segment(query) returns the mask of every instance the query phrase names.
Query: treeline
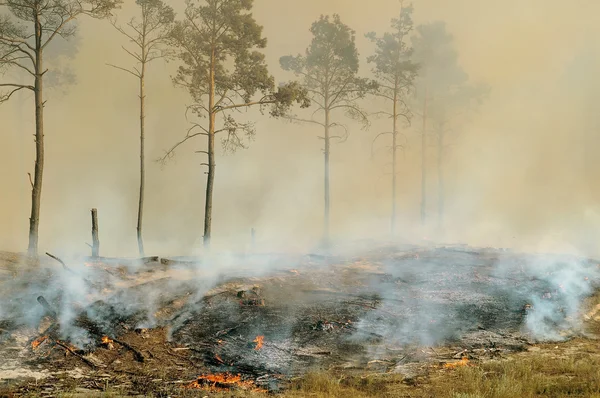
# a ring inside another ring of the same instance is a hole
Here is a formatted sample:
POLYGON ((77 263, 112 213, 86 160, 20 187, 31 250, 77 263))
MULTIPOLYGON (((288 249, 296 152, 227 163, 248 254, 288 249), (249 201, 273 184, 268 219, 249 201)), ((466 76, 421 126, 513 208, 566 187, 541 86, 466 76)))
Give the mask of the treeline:
POLYGON ((404 133, 415 119, 420 121, 422 169, 421 220, 425 224, 428 194, 426 158, 431 142, 436 146, 438 171, 438 220, 441 226, 444 210, 443 160, 456 115, 469 110, 489 93, 487 86, 473 84, 459 65, 454 42, 442 21, 413 27, 413 6, 402 3, 387 32, 372 32, 365 34, 372 44, 367 59, 360 59, 356 44, 356 33, 337 16, 322 16, 310 26, 312 40, 302 54, 281 56, 280 67, 294 75, 296 80, 277 84, 270 72, 263 53, 267 41, 252 14, 253 0, 188 0, 184 14, 178 17, 168 3, 161 0, 136 0, 137 16, 123 24, 117 16, 122 0, 12 0, 1 4, 3 13, 0 17, 0 68, 19 71, 19 81, 1 81, 0 87, 4 88, 0 101, 8 101, 17 91, 28 90, 34 93, 36 159, 33 179, 28 253, 37 256, 44 161, 44 117, 47 46, 59 37, 65 39, 75 35, 75 22, 84 17, 107 19, 123 38, 123 49, 131 61, 128 65, 110 65, 139 82, 140 180, 137 225, 137 240, 140 254, 144 256, 143 219, 146 156, 145 152, 146 82, 148 65, 159 60, 176 60, 179 64, 172 83, 188 93, 193 103, 186 110, 186 116, 192 120, 186 134, 168 150, 159 161, 166 162, 182 144, 197 137, 206 139, 206 150, 199 151, 206 159, 202 164, 207 170, 203 244, 210 246, 214 187, 216 175, 217 138, 226 153, 245 147, 255 133, 253 123, 235 118, 239 110, 255 107, 285 121, 314 125, 324 143, 324 244, 329 242, 330 216, 330 156, 332 145, 347 140, 349 131, 343 120, 358 121, 366 130, 374 117, 389 120, 389 131, 372 133, 374 143, 386 137, 391 161, 391 233, 396 231, 396 191, 398 171, 397 157, 404 144, 404 133), (372 73, 361 77, 360 62, 366 62, 372 73), (380 109, 372 110, 374 102, 380 109))

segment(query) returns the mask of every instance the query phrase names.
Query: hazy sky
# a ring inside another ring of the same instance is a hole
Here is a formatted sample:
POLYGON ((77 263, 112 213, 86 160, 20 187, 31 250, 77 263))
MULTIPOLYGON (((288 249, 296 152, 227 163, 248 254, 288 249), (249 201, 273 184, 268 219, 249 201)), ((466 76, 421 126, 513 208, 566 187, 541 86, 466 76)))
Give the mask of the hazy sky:
MULTIPOLYGON (((597 105, 600 27, 597 23, 600 1, 508 0, 504 2, 475 0, 415 0, 415 24, 444 20, 455 39, 460 63, 474 82, 483 81, 492 86, 491 97, 469 122, 458 127, 445 163, 447 198, 446 241, 517 247, 531 250, 576 249, 593 255, 600 217, 597 162, 593 148, 600 144, 597 105)), ((101 250, 104 255, 136 255, 135 229, 138 183, 138 134, 137 83, 133 77, 104 64, 132 65, 120 46, 128 43, 105 21, 81 19, 77 53, 71 63, 78 83, 63 90, 47 90, 45 114, 46 159, 40 230, 40 250, 86 252, 90 236, 90 207, 99 210, 101 250)), ((322 143, 316 138, 320 131, 311 126, 290 125, 253 111, 246 116, 257 121, 257 136, 250 149, 217 159, 213 233, 215 246, 243 249, 254 226, 261 241, 280 248, 302 247, 320 234, 322 223, 322 143)), ((185 134, 184 106, 190 102, 185 92, 172 86, 170 77, 175 66, 157 61, 151 65, 147 83, 147 185, 145 231, 147 254, 187 254, 201 241, 205 178, 202 155, 192 153, 206 145, 201 139, 180 148, 174 160, 163 169, 151 161, 185 134)), ((332 148, 332 232, 340 237, 383 237, 389 228, 390 176, 386 174, 387 151, 379 150, 375 159, 370 159, 370 143, 377 132, 387 128, 384 121, 376 121, 368 132, 340 116, 350 128, 350 140, 332 148)), ((255 0, 255 15, 268 39, 267 58, 277 81, 292 79, 278 68, 279 56, 303 52, 310 40, 309 25, 322 14, 339 13, 343 21, 356 30, 363 73, 369 72, 364 60, 373 49, 363 35, 371 30, 382 34, 399 11, 398 0, 304 0, 255 0)), ((0 211, 0 249, 22 250, 26 249, 31 188, 26 174, 33 171, 34 147, 33 98, 25 93, 0 107, 2 121, 0 171, 3 190, 0 211)), ((410 145, 399 161, 399 228, 404 236, 415 240, 428 233, 418 229, 420 186, 419 120, 414 120, 414 128, 405 130, 410 145)), ((435 218, 436 198, 435 150, 430 148, 430 214, 435 218)), ((127 19, 134 9, 130 4, 119 15, 127 19)), ((184 2, 173 2, 178 12, 184 2)))

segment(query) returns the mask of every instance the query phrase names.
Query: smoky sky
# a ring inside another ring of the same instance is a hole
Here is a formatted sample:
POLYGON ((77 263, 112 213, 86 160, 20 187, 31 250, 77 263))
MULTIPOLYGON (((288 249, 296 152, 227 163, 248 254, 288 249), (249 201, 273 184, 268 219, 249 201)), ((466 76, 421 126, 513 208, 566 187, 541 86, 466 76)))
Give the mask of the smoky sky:
MULTIPOLYGON (((493 2, 473 0, 414 0, 415 25, 442 20, 454 38, 460 64, 473 82, 485 82, 491 87, 490 96, 476 112, 454 128, 444 164, 447 208, 444 234, 440 240, 532 250, 562 250, 594 255, 600 211, 596 182, 599 166, 594 149, 600 142, 597 102, 600 45, 593 39, 600 34, 596 21, 600 3, 590 0, 565 1, 543 0, 493 2)), ((126 43, 108 22, 82 18, 78 23, 77 52, 59 61, 75 74, 76 84, 46 92, 45 122, 46 158, 40 225, 40 247, 48 251, 87 252, 90 238, 90 208, 98 207, 102 250, 105 255, 135 255, 135 229, 138 183, 138 120, 137 83, 133 77, 105 64, 133 65, 120 46, 126 43)), ((302 249, 321 233, 323 210, 323 159, 319 128, 276 121, 254 110, 239 115, 256 122, 257 137, 248 150, 225 156, 218 152, 213 223, 213 243, 218 247, 242 251, 250 241, 250 228, 256 228, 258 242, 270 248, 302 249)), ((186 143, 164 169, 153 161, 186 133, 185 106, 191 102, 185 91, 173 87, 170 78, 177 64, 158 61, 150 65, 147 86, 147 180, 145 234, 147 251, 158 254, 186 254, 194 251, 201 241, 205 178, 202 155, 193 152, 205 147, 203 139, 186 143)), ((377 133, 389 128, 385 119, 375 120, 368 132, 341 116, 338 121, 349 126, 349 141, 334 145, 331 152, 332 234, 339 238, 384 238, 389 230, 391 180, 388 151, 381 150, 371 159, 371 141, 377 133)), ((372 31, 382 34, 401 8, 397 0, 278 1, 256 0, 254 14, 268 40, 267 61, 278 82, 294 79, 278 67, 279 56, 303 53, 310 40, 309 25, 322 14, 338 13, 356 32, 362 75, 369 76, 366 58, 374 49, 363 34, 372 31)), ((30 204, 29 172, 33 172, 33 97, 25 92, 0 107, 2 156, 0 162, 2 189, 0 249, 25 250, 30 204)), ((408 145, 399 157, 397 206, 399 238, 419 239, 432 233, 419 228, 420 178, 420 121, 416 115, 411 127, 402 127, 408 145)), ((437 191, 435 147, 428 148, 429 216, 435 221, 437 191)), ((119 12, 119 18, 126 21, 135 10, 131 4, 119 12)), ((183 1, 173 2, 174 8, 181 14, 183 1)))

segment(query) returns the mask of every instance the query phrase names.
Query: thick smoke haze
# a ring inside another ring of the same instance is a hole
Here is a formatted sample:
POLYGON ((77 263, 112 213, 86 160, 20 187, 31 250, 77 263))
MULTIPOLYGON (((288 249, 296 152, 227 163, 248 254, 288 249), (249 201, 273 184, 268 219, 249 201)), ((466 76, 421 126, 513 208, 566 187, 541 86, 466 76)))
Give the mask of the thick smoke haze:
MULTIPOLYGON (((453 36, 461 65, 473 81, 490 84, 491 96, 449 138, 452 145, 446 156, 446 215, 444 241, 548 251, 568 251, 597 256, 599 212, 597 182, 599 165, 594 149, 600 142, 597 105, 600 27, 597 23, 600 5, 597 1, 517 0, 493 2, 474 0, 415 0, 415 25, 442 19, 453 36)), ((137 251, 135 232, 138 186, 138 123, 137 80, 105 64, 131 66, 131 59, 120 47, 126 43, 107 21, 80 19, 76 53, 69 68, 76 74, 77 84, 47 90, 45 113, 46 160, 40 224, 40 251, 87 253, 90 240, 90 208, 98 207, 102 255, 135 255, 137 251)), ((318 128, 275 120, 252 109, 246 117, 256 121, 257 137, 248 150, 225 156, 218 153, 213 220, 213 242, 216 247, 243 250, 250 242, 250 228, 256 228, 258 243, 272 249, 299 249, 315 241, 322 229, 323 205, 323 161, 318 128)), ((170 79, 176 64, 151 63, 147 83, 147 175, 145 215, 145 244, 148 254, 192 254, 201 244, 205 180, 203 155, 193 153, 206 145, 203 139, 185 144, 165 168, 152 161, 183 136, 188 126, 184 116, 188 93, 173 87, 170 79)), ((371 142, 377 132, 389 130, 385 120, 374 120, 370 131, 362 131, 359 125, 342 118, 351 131, 348 141, 331 148, 332 234, 337 238, 385 238, 389 230, 390 196, 389 156, 381 145, 371 160, 371 142)), ((363 75, 370 73, 365 59, 374 49, 363 34, 372 31, 383 34, 400 9, 399 1, 307 0, 303 2, 256 0, 254 14, 268 40, 267 61, 278 82, 294 78, 279 68, 279 56, 303 53, 311 39, 308 28, 322 14, 339 13, 343 21, 356 31, 363 75)), ((21 251, 26 247, 31 194, 27 173, 33 171, 33 96, 24 92, 0 107, 1 177, 0 248, 21 251)), ((409 144, 399 162, 398 230, 403 238, 435 237, 419 229, 420 178, 419 119, 416 115, 412 127, 403 129, 409 144)), ((435 225, 437 202, 434 147, 429 153, 429 216, 435 225)), ((125 22, 135 10, 127 3, 117 16, 125 22)), ((183 1, 172 2, 179 14, 183 12, 183 1)))

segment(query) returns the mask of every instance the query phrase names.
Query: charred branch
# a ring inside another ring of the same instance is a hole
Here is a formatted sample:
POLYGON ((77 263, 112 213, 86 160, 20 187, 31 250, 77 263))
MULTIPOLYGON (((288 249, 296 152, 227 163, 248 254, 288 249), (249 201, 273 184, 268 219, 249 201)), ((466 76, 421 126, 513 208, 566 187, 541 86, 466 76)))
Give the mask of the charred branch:
POLYGON ((78 353, 66 344, 62 343, 61 341, 55 340, 54 342, 58 345, 65 349, 66 351, 80 359, 86 364, 92 368, 96 370, 99 366, 90 360, 86 358, 82 355, 78 353))

